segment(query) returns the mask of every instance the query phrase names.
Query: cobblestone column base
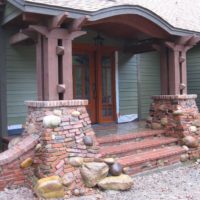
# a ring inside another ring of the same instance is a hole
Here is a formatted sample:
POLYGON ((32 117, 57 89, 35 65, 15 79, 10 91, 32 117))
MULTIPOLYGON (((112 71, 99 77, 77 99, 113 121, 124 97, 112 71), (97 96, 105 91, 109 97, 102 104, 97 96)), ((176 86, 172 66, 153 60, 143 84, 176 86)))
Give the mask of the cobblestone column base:
POLYGON ((78 168, 84 161, 92 161, 97 158, 100 157, 98 144, 96 140, 95 134, 91 126, 91 122, 88 114, 86 108, 88 104, 88 100, 65 100, 63 101, 27 101, 26 104, 28 107, 28 116, 26 121, 24 134, 30 134, 34 133, 38 134, 41 146, 41 148, 38 152, 35 159, 35 175, 40 178, 56 175, 62 177, 67 174, 72 183, 67 183, 70 184, 68 193, 70 194, 76 188, 83 188, 86 193, 93 189, 85 188, 78 168), (55 120, 51 127, 47 126, 49 118, 55 120), (46 116, 46 122, 43 121, 46 116))
POLYGON ((197 108, 195 99, 197 98, 197 95, 162 95, 158 96, 152 96, 153 102, 150 107, 149 118, 148 116, 147 122, 147 126, 154 129, 160 129, 162 128, 167 130, 167 133, 173 136, 181 138, 185 136, 190 135, 197 136, 194 134, 196 134, 194 130, 194 126, 192 126, 192 122, 198 117, 198 108, 197 108))

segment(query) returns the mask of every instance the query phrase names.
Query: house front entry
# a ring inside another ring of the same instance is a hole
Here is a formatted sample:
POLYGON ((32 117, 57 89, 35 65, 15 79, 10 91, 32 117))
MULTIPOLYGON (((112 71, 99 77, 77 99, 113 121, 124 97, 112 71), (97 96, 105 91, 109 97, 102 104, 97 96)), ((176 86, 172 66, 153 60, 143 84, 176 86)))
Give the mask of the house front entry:
POLYGON ((87 109, 93 124, 97 123, 101 123, 112 122, 116 120, 115 95, 115 51, 112 49, 100 47, 97 48, 92 46, 87 47, 83 46, 75 46, 73 49, 73 85, 74 99, 87 99, 89 102, 87 109))

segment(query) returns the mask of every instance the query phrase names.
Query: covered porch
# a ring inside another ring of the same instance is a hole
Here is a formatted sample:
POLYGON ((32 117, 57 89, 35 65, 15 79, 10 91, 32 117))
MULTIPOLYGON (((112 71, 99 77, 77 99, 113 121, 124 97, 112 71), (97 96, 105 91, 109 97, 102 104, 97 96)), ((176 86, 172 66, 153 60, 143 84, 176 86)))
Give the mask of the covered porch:
MULTIPOLYGON (((186 54, 200 39, 191 31, 175 28, 157 15, 146 8, 135 6, 125 6, 119 5, 92 12, 79 12, 72 9, 64 9, 49 12, 42 7, 39 13, 34 10, 24 10, 9 20, 4 19, 4 28, 9 29, 15 24, 17 29, 9 37, 9 44, 20 52, 21 44, 25 45, 24 52, 30 44, 35 47, 36 80, 35 85, 37 89, 35 99, 25 101, 28 110, 21 141, 9 150, 4 152, 4 156, 0 160, 0 165, 3 170, 1 180, 3 189, 10 181, 2 181, 6 175, 7 166, 12 166, 12 181, 15 185, 18 180, 14 173, 13 162, 17 160, 17 169, 20 173, 20 184, 24 184, 27 180, 31 186, 35 183, 27 178, 26 170, 39 179, 56 175, 59 180, 65 174, 73 176, 72 182, 66 189, 70 197, 78 187, 84 190, 83 194, 88 194, 97 183, 90 186, 85 180, 82 170, 85 165, 105 165, 108 172, 110 164, 116 163, 121 166, 121 173, 134 174, 144 170, 179 162, 181 154, 187 153, 187 159, 193 156, 188 147, 181 147, 180 142, 182 138, 189 135, 195 140, 195 150, 199 156, 198 137, 194 131, 193 122, 198 116, 198 110, 195 100, 197 96, 188 94, 187 85, 187 59, 186 54), (147 79, 147 73, 143 71, 142 54, 148 52, 157 52, 160 62, 155 67, 151 59, 147 59, 144 65, 152 78, 147 79), (23 163, 21 157, 31 160, 30 165, 25 169, 21 167, 23 163), (143 111, 148 121, 141 121, 143 111), (116 124, 120 122, 129 122, 122 124, 116 124), (17 154, 13 153, 17 149, 17 154)), ((7 126, 4 118, 2 125, 2 133, 7 134, 7 126)))
MULTIPOLYGON (((11 22, 4 25, 9 28, 14 22, 18 22, 21 31, 10 37, 10 44, 13 45, 36 43, 36 62, 37 94, 36 98, 41 101, 65 100, 78 99, 87 99, 89 103, 87 107, 92 123, 120 122, 124 122, 143 118, 142 113, 143 106, 142 102, 145 91, 141 94, 141 79, 140 72, 141 68, 140 64, 140 60, 136 55, 146 52, 157 51, 160 56, 160 78, 157 74, 151 78, 156 80, 158 89, 154 89, 156 86, 145 86, 153 92, 144 98, 149 98, 153 95, 178 95, 187 94, 186 52, 199 41, 198 37, 190 33, 172 30, 163 24, 161 25, 157 16, 150 16, 147 10, 128 10, 119 8, 119 10, 115 10, 109 15, 110 10, 106 11, 103 15, 98 14, 92 17, 84 16, 74 19, 69 17, 69 13, 62 13, 53 17, 29 13, 22 13, 22 20, 19 16, 11 22), (124 80, 128 77, 130 82, 123 83, 120 79, 118 70, 119 70, 121 55, 133 57, 134 64, 132 71, 127 70, 124 80), (37 23, 40 21, 46 21, 43 25, 37 23), (129 71, 132 76, 132 80, 127 75, 129 71), (129 92, 128 87, 134 90, 129 92), (126 110, 120 109, 124 106, 126 110)), ((148 113, 148 105, 143 112, 148 113)))

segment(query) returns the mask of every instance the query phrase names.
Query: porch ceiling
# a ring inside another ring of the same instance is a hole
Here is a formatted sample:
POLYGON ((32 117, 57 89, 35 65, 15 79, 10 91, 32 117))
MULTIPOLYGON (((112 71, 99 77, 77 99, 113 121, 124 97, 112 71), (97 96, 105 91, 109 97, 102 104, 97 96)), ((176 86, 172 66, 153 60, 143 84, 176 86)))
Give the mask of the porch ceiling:
POLYGON ((99 32, 101 32, 111 37, 117 38, 141 40, 151 38, 165 39, 169 39, 171 35, 157 25, 150 21, 140 16, 136 15, 120 15, 118 16, 111 17, 104 19, 100 20, 86 23, 85 26, 95 30, 99 32))

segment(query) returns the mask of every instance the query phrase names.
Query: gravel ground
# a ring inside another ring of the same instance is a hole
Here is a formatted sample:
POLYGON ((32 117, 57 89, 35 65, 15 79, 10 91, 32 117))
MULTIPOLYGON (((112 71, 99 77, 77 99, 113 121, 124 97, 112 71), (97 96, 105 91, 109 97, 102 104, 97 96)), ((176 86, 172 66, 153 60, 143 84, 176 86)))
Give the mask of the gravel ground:
MULTIPOLYGON (((144 173, 133 177, 134 181, 134 186, 131 191, 121 192, 112 191, 100 192, 98 195, 87 197, 72 198, 69 200, 98 200, 102 199, 107 200, 200 200, 200 164, 186 164, 184 165, 177 165, 166 168, 161 170, 157 170, 153 172, 144 173)), ((33 200, 34 198, 32 194, 27 188, 21 188, 17 190, 5 190, 4 192, 0 192, 0 200, 33 200)))

